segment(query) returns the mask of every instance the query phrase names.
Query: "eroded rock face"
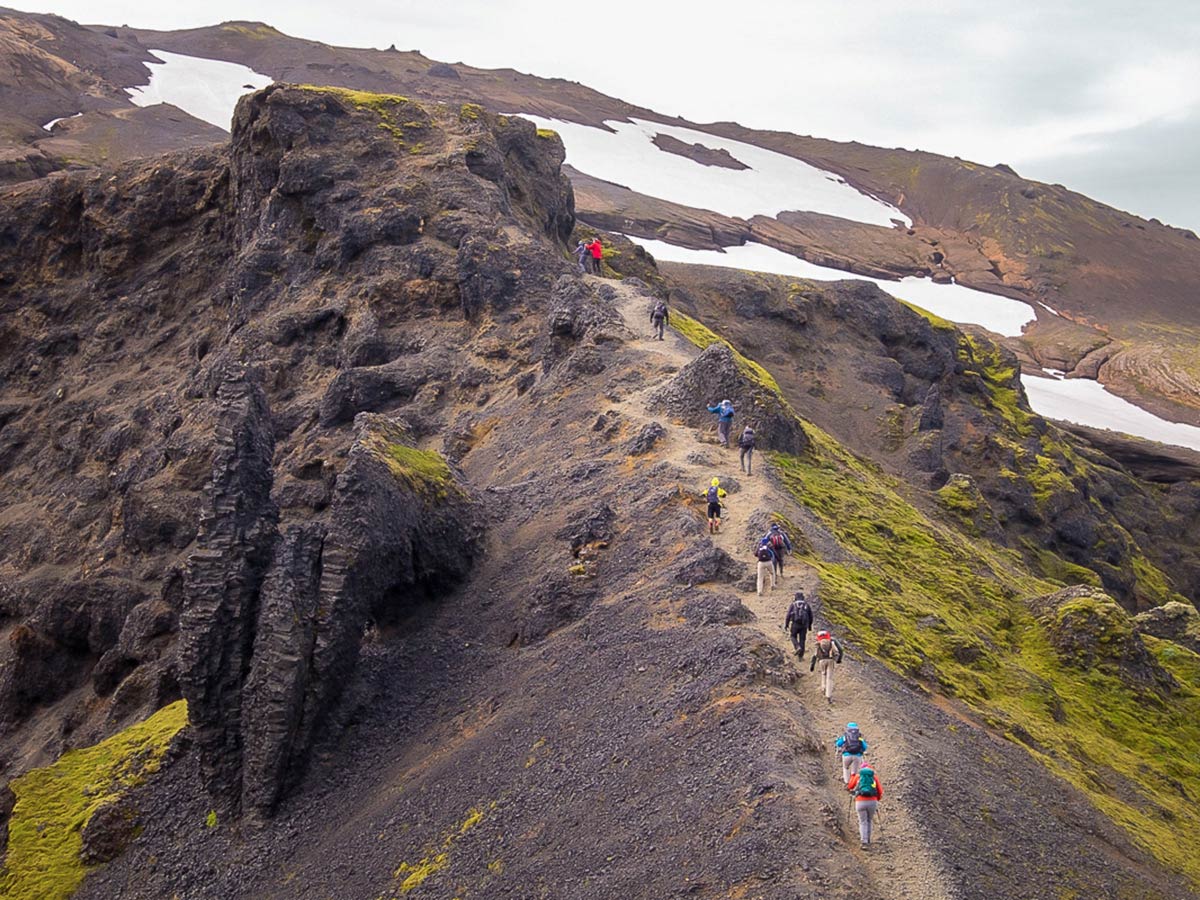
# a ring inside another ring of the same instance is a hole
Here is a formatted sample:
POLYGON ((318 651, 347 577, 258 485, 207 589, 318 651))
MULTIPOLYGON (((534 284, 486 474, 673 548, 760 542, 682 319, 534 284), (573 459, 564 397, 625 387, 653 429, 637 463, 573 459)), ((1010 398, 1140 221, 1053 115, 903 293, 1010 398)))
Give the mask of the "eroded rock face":
POLYGON ((696 427, 712 426, 713 416, 706 408, 725 399, 731 400, 737 413, 731 432, 731 443, 747 422, 754 423, 758 448, 799 454, 808 446, 808 438, 800 422, 786 402, 778 394, 746 372, 727 345, 717 343, 710 346, 651 397, 651 407, 696 427))
POLYGON ((1200 614, 1195 607, 1179 602, 1171 602, 1139 614, 1134 619, 1134 626, 1138 632, 1174 642, 1200 654, 1200 614))
MULTIPOLYGON (((572 189, 561 172, 562 144, 522 120, 499 118, 481 110, 274 85, 239 104, 229 148, 177 153, 105 173, 73 174, 16 189, 0 200, 0 382, 0 497, 23 512, 0 526, 0 623, 10 629, 0 651, 0 753, 20 743, 26 717, 74 691, 82 714, 32 761, 46 761, 70 742, 89 743, 182 694, 188 698, 205 780, 224 805, 268 813, 303 771, 308 752, 354 674, 361 635, 368 620, 400 622, 414 601, 444 595, 473 562, 481 526, 465 485, 436 455, 413 457, 414 444, 504 390, 527 391, 539 374, 534 354, 557 340, 531 324, 548 314, 553 283, 569 268, 561 242, 574 226, 572 189)), ((565 341, 562 358, 604 357, 591 335, 599 320, 565 341)), ((576 315, 586 315, 587 297, 559 294, 576 315)))

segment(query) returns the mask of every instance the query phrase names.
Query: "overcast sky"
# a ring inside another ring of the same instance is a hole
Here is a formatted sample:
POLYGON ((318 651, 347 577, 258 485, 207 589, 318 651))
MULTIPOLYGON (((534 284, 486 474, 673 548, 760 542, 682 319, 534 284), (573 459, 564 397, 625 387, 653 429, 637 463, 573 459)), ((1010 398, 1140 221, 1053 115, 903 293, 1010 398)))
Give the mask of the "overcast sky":
POLYGON ((990 164, 1006 162, 1028 177, 1060 183, 1140 215, 1200 230, 1200 2, 1185 0, 926 0, 918 5, 886 0, 797 0, 548 2, 541 0, 359 0, 351 5, 274 0, 139 2, 135 0, 16 0, 23 9, 58 13, 80 21, 158 28, 192 27, 233 19, 261 20, 293 35, 344 45, 418 49, 434 59, 568 78, 654 110, 700 122, 732 119, 748 126, 939 152, 990 164))

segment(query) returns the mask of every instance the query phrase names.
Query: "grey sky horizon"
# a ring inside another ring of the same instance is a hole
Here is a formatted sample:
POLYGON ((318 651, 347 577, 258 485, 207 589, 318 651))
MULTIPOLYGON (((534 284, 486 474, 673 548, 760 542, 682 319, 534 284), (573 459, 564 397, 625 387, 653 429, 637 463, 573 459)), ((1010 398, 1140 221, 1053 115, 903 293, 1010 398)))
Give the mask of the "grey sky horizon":
POLYGON ((744 0, 733 7, 704 0, 650 4, 616 0, 594 7, 532 0, 516 6, 473 0, 442 2, 360 0, 351 16, 334 4, 253 0, 212 0, 203 4, 153 4, 136 0, 33 0, 17 6, 86 22, 163 29, 195 27, 233 19, 263 21, 291 35, 347 46, 418 49, 431 58, 486 67, 510 67, 541 76, 566 78, 666 115, 680 115, 697 123, 732 120, 751 127, 934 152, 987 164, 1006 162, 1026 177, 1060 184, 1141 216, 1200 231, 1200 43, 1200 5, 1182 0, 1145 0, 1137 5, 1106 0, 1012 0, 1002 7, 976 0, 940 0, 916 6, 873 0, 830 3, 817 0, 744 0))

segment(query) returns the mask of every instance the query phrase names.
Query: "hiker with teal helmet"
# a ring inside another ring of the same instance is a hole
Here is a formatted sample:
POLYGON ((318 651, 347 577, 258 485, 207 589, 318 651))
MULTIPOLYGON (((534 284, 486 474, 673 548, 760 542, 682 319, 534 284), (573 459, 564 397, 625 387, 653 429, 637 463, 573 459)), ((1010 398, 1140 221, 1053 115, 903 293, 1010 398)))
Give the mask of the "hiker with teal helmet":
POLYGON ((867 742, 861 735, 859 727, 856 722, 849 722, 846 726, 844 733, 836 739, 836 746, 842 757, 843 783, 848 784, 852 776, 857 775, 863 764, 863 757, 868 748, 867 742))
POLYGON ((858 816, 861 845, 863 849, 867 849, 873 836, 879 804, 883 796, 883 789, 878 777, 872 767, 864 765, 849 781, 847 789, 853 797, 855 809, 858 816))

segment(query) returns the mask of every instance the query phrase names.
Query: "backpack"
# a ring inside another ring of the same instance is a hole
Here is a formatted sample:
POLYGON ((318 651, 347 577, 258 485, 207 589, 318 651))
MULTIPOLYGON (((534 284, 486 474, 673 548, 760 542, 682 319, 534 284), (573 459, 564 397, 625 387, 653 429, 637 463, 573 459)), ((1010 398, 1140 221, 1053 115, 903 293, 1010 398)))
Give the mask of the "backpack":
POLYGON ((845 733, 842 749, 843 753, 854 755, 863 754, 863 746, 859 730, 858 729, 848 730, 845 733))
POLYGON ((758 550, 756 555, 758 560, 761 562, 767 562, 773 560, 773 553, 767 545, 761 545, 758 550))
POLYGON ((816 655, 818 659, 832 659, 834 646, 832 638, 823 640, 817 642, 816 647, 816 655))
POLYGON ((792 603, 789 609, 789 615, 791 620, 798 627, 805 629, 811 628, 812 620, 812 613, 811 608, 807 601, 802 599, 795 599, 792 603))
POLYGON ((781 532, 773 532, 770 537, 769 541, 772 549, 777 551, 781 551, 784 549, 785 545, 783 536, 781 532))
POLYGON ((652 314, 652 318, 656 320, 662 319, 665 317, 667 310, 666 306, 660 302, 654 308, 652 314))
POLYGON ((860 770, 859 775, 859 782, 853 793, 854 797, 869 798, 874 798, 877 794, 877 789, 873 771, 868 770, 860 770))
POLYGON ((755 435, 753 431, 743 432, 738 441, 739 447, 746 449, 753 448, 755 443, 755 435))
POLYGON ((719 503, 719 488, 715 485, 709 487, 707 493, 707 501, 710 503, 719 503))

